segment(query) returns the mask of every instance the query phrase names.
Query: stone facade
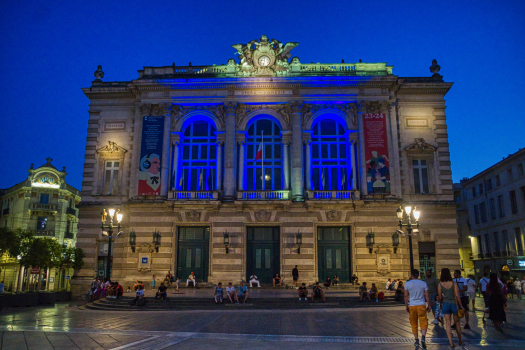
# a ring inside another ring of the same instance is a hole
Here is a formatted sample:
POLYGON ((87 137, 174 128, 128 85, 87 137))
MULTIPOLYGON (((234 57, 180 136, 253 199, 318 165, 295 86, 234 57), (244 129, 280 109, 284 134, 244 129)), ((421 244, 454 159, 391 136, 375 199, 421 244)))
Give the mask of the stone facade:
MULTIPOLYGON (((65 178, 67 174, 65 168, 59 170, 51 164, 52 159, 48 158, 46 164, 35 169, 33 165, 28 169, 29 175, 26 180, 4 190, 0 190, 0 201, 1 205, 0 220, 0 226, 15 229, 19 229, 32 232, 35 237, 53 238, 70 247, 75 247, 77 237, 78 211, 77 206, 81 200, 80 191, 67 184, 65 178)), ((21 287, 20 280, 24 274, 24 268, 19 266, 16 260, 6 255, 1 258, 2 274, 7 290, 16 290, 21 287)), ((50 276, 55 282, 46 283, 46 290, 60 290, 68 287, 64 276, 58 276, 58 272, 54 268, 42 275, 48 282, 50 276), (57 285, 60 280, 62 285, 57 285)), ((72 271, 64 271, 65 275, 72 275, 72 271)))
POLYGON ((521 279, 525 274, 525 239, 524 235, 525 227, 525 148, 520 150, 471 178, 461 182, 464 192, 464 204, 468 213, 468 226, 470 233, 470 241, 476 279, 482 278, 484 273, 496 272, 500 278, 507 280, 509 276, 521 279))
POLYGON ((335 271, 344 271, 340 281, 348 281, 353 273, 362 280, 383 281, 385 277, 408 278, 409 258, 407 237, 401 237, 398 249, 393 249, 392 234, 399 228, 395 210, 403 203, 415 204, 422 213, 420 232, 414 243, 415 265, 419 266, 419 242, 425 242, 425 262, 431 262, 437 267, 459 268, 459 259, 444 97, 453 84, 444 82, 435 69, 432 77, 404 78, 393 75, 391 66, 382 63, 302 64, 297 57, 290 60, 290 52, 298 43, 282 44, 264 37, 258 42, 234 46, 241 54, 240 64, 231 59, 225 66, 145 67, 134 81, 102 82, 99 74, 91 87, 83 89, 90 102, 78 244, 87 254, 85 267, 76 274, 77 294, 84 292, 95 274, 103 275, 103 246, 107 241, 101 234, 99 217, 103 208, 119 208, 124 215, 124 233, 114 244, 112 278, 123 285, 139 279, 149 284, 152 273, 162 277, 169 270, 186 274, 182 265, 201 270, 198 281, 237 283, 259 268, 264 274, 266 264, 290 283, 292 267, 298 265, 302 282, 313 282, 335 271), (385 143, 389 156, 379 154, 374 160, 388 159, 389 173, 378 180, 382 188, 371 187, 372 160, 365 157, 364 115, 385 118, 386 136, 385 143), (212 126, 212 151, 206 156, 188 156, 196 122, 207 123, 212 126), (144 150, 143 136, 154 129, 143 130, 145 118, 163 117, 157 128, 161 154, 144 150), (340 136, 331 147, 331 138, 322 146, 315 131, 323 120, 337 123, 334 130, 340 136), (324 147, 334 162, 345 160, 341 167, 326 172, 317 157, 324 157, 324 147), (273 123, 275 129, 267 128, 264 135, 275 131, 275 136, 260 138, 254 126, 259 119, 261 128, 273 123), (160 232, 161 244, 157 254, 152 243, 152 232, 160 232), (136 234, 136 251, 132 252, 128 239, 131 230, 136 234), (139 181, 150 183, 153 195, 143 191, 139 181), (415 180, 414 162, 425 168, 415 180), (255 153, 263 148, 264 165, 258 162, 255 153), (374 246, 367 245, 367 233, 374 232, 374 246), (118 189, 108 187, 110 173, 118 189), (152 166, 160 171, 143 175, 152 166))

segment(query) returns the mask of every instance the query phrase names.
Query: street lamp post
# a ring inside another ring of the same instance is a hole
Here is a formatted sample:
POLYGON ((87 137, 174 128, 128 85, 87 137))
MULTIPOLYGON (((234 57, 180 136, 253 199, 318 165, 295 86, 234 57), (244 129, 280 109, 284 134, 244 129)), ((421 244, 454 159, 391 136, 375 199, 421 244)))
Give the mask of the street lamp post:
POLYGON ((108 281, 110 281, 111 265, 111 251, 112 239, 119 237, 122 233, 120 230, 121 226, 120 226, 123 216, 124 215, 120 213, 120 209, 116 211, 113 209, 109 209, 107 214, 105 208, 101 214, 101 219, 102 223, 101 227, 103 235, 108 237, 108 253, 106 269, 106 277, 108 281), (117 231, 117 235, 113 236, 115 225, 114 227, 113 222, 115 215, 116 213, 117 227, 116 225, 117 231), (108 212, 110 217, 109 220, 109 224, 106 225, 108 212), (107 231, 104 230, 107 229, 107 231))
POLYGON ((409 241, 410 267, 411 273, 414 269, 413 253, 412 246, 412 234, 419 234, 419 229, 420 221, 419 223, 420 211, 416 210, 415 206, 413 211, 411 205, 406 205, 404 210, 400 207, 396 210, 397 218, 398 216, 400 230, 398 232, 405 236, 405 234, 401 231, 403 227, 407 227, 409 241), (404 212, 406 212, 407 222, 405 225, 403 222, 404 212), (412 213, 415 220, 415 224, 412 223, 411 214, 412 213), (414 225, 417 228, 413 228, 414 225))

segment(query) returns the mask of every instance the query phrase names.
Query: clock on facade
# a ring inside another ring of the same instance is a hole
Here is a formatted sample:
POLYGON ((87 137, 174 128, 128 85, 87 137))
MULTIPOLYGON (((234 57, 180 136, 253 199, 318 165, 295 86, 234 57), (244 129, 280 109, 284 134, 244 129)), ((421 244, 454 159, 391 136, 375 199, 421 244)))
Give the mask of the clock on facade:
POLYGON ((259 65, 264 66, 268 66, 270 63, 270 58, 267 56, 261 56, 258 61, 259 65))

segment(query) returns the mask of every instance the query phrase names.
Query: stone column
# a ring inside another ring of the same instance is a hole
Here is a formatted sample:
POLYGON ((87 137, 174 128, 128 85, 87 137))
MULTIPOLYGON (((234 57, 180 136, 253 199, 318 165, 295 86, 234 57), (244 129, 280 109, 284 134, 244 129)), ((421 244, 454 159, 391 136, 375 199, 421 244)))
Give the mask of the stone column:
POLYGON ((310 139, 305 141, 306 151, 306 187, 307 191, 308 191, 312 190, 311 181, 311 143, 310 139))
POLYGON ((357 178, 358 164, 357 162, 355 149, 357 144, 357 140, 350 140, 350 149, 351 161, 352 175, 352 179, 351 190, 356 190, 357 188, 357 178))
POLYGON ((233 200, 235 197, 235 161, 234 163, 235 155, 235 134, 236 120, 235 116, 236 102, 227 102, 225 105, 226 114, 225 131, 225 163, 225 170, 224 193, 224 199, 229 200, 233 200))
POLYGON ((283 158, 284 178, 284 184, 285 182, 284 190, 289 190, 290 188, 290 184, 289 163, 289 149, 288 151, 289 141, 287 140, 283 140, 283 158))
POLYGON ((177 140, 172 140, 172 147, 173 151, 172 160, 172 164, 173 168, 172 173, 172 181, 171 179, 172 190, 178 190, 177 181, 178 175, 179 155, 179 141, 177 140))
POLYGON ((239 153, 238 162, 239 166, 238 177, 238 190, 243 192, 244 188, 243 182, 244 176, 244 166, 245 162, 244 157, 245 142, 244 141, 240 141, 238 142, 239 146, 239 153))
POLYGON ((291 150, 292 164, 291 174, 292 176, 292 201, 304 201, 303 176, 302 137, 301 113, 300 110, 303 102, 297 101, 291 104, 292 142, 291 150))
POLYGON ((217 183, 216 184, 216 188, 218 191, 222 190, 222 151, 223 141, 218 141, 217 144, 218 149, 217 150, 217 163, 216 172, 217 176, 216 179, 217 183))

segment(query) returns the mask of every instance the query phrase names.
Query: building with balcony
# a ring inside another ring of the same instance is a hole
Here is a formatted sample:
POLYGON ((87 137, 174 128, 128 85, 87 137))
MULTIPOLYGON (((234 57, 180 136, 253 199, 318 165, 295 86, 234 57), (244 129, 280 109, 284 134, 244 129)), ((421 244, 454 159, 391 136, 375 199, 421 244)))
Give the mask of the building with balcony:
POLYGON ((464 189, 466 206, 468 210, 468 221, 470 228, 470 235, 472 254, 477 279, 482 277, 484 273, 496 272, 500 278, 517 277, 521 280, 525 273, 524 233, 525 227, 525 149, 520 149, 484 171, 461 183, 464 189))
POLYGON ((104 278, 107 261, 107 241, 99 227, 101 210, 112 207, 124 214, 124 234, 115 241, 112 257, 112 278, 123 283, 139 280, 149 281, 150 274, 165 275, 170 269, 183 280, 192 270, 200 281, 231 281, 236 283, 254 273, 266 284, 277 273, 290 283, 292 267, 298 265, 302 282, 311 282, 338 275, 342 283, 349 282, 352 273, 367 281, 382 281, 387 277, 407 279, 409 274, 408 238, 402 235, 398 246, 393 238, 398 222, 395 209, 407 202, 422 210, 421 227, 414 241, 415 264, 422 269, 459 268, 459 256, 444 97, 453 84, 444 82, 435 59, 428 77, 398 77, 386 63, 302 63, 298 57, 289 58, 297 43, 283 43, 263 37, 248 44, 232 45, 240 52, 239 61, 230 58, 225 65, 143 67, 134 81, 104 82, 102 67, 98 68, 91 86, 83 89, 90 102, 78 244, 87 254, 85 266, 74 281, 83 292, 95 273, 104 278), (161 234, 159 253, 153 251, 153 231, 161 234), (130 231, 136 234, 136 251, 128 243, 130 231))
MULTIPOLYGON (((51 164, 52 158, 47 158, 47 163, 35 169, 32 163, 28 170, 29 174, 26 180, 0 192, 0 203, 1 207, 0 226, 15 229, 21 229, 25 231, 30 231, 37 237, 43 237, 56 239, 61 243, 70 247, 75 247, 77 230, 78 216, 77 206, 80 202, 80 191, 67 184, 65 166, 61 171, 51 164)), ((2 277, 5 273, 6 290, 14 290, 24 274, 14 257, 3 256, 2 261, 2 277)), ((54 269, 46 273, 47 288, 66 288, 54 284, 54 280, 58 281, 54 269)), ((59 279, 65 282, 65 277, 59 279)))

